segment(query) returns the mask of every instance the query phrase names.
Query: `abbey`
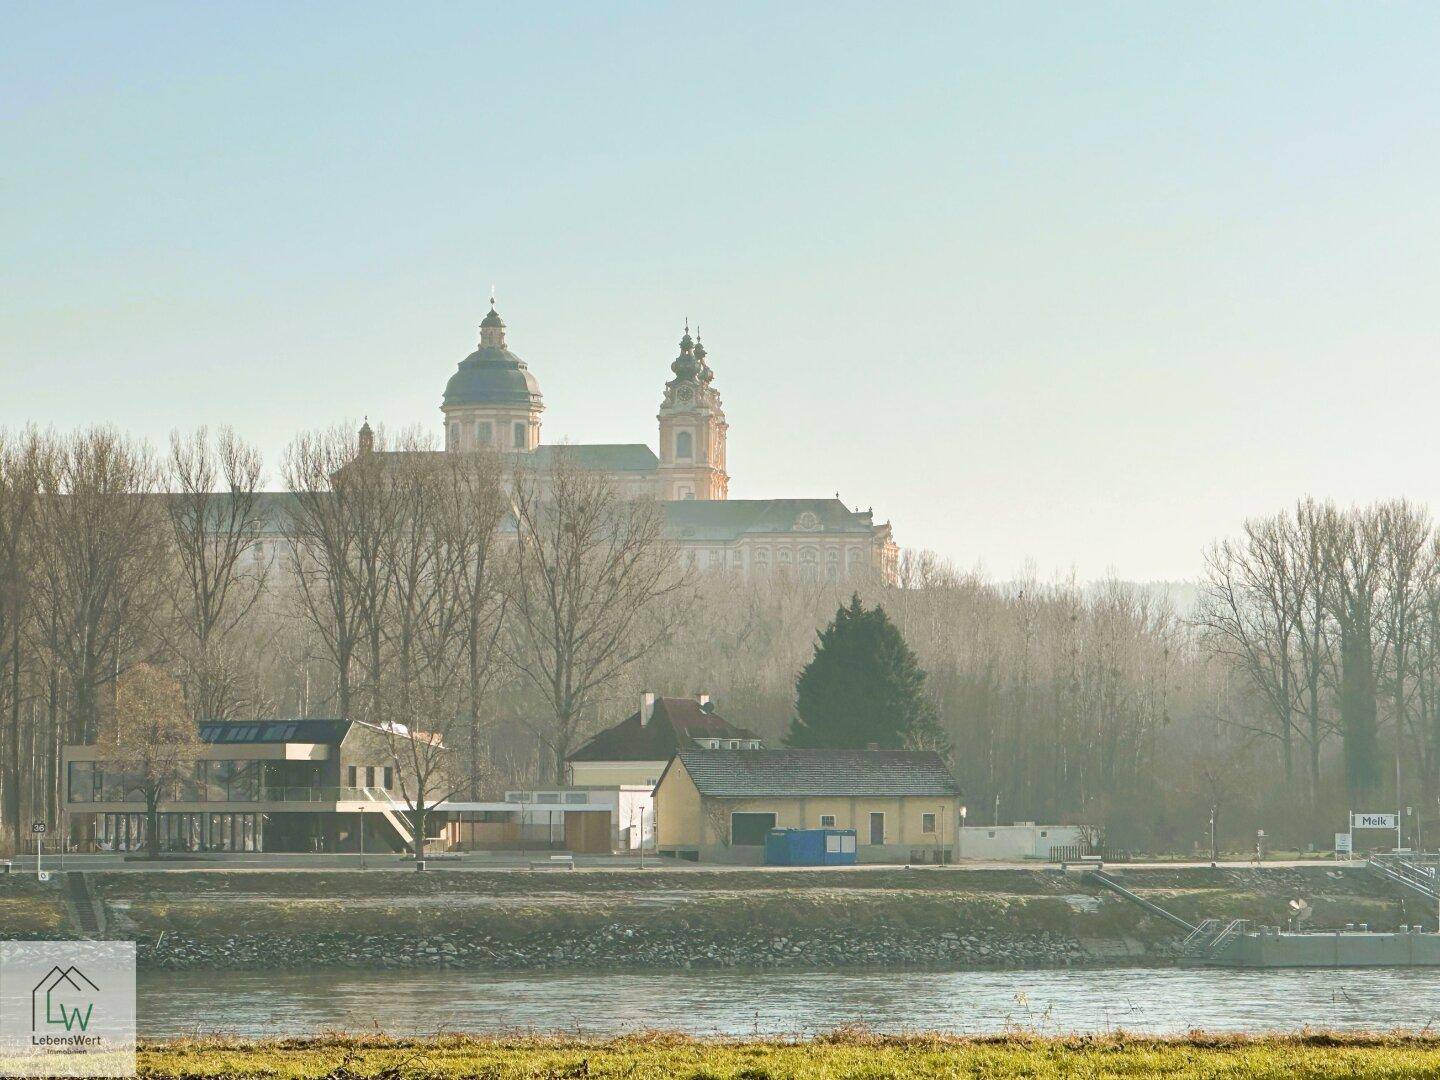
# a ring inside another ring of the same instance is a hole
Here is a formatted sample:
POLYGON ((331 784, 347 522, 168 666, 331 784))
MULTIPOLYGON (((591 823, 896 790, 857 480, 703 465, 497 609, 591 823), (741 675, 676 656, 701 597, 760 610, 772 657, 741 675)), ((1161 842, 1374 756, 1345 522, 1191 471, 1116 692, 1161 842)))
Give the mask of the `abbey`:
POLYGON ((749 500, 730 499, 726 455, 728 425, 704 345, 685 328, 658 410, 658 455, 646 444, 546 444, 541 439, 543 399, 537 378, 506 343, 506 327, 493 302, 481 325, 479 347, 461 361, 446 386, 441 406, 447 451, 462 452, 485 448, 523 456, 541 474, 561 451, 585 468, 605 472, 626 494, 652 496, 664 503, 672 536, 706 569, 728 568, 747 574, 787 568, 803 577, 834 580, 869 573, 893 579, 898 554, 889 523, 875 524, 872 511, 849 510, 838 498, 749 500))

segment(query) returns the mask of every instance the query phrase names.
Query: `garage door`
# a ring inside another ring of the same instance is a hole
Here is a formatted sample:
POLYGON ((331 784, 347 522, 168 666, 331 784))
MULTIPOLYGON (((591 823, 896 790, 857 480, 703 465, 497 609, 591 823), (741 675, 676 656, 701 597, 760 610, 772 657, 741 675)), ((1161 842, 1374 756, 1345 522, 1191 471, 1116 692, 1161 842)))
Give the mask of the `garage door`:
POLYGON ((731 846, 763 846, 767 832, 776 826, 776 813, 735 812, 731 816, 731 846))

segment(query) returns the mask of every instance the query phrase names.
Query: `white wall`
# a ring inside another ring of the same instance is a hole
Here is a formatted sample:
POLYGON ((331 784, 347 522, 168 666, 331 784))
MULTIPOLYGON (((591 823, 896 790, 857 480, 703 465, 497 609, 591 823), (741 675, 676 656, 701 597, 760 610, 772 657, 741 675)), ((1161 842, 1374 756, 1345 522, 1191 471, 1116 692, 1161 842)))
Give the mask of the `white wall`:
POLYGON ((1048 859, 1052 847, 1081 843, 1081 830, 1078 826, 1020 824, 1001 826, 968 826, 960 830, 955 849, 955 858, 962 860, 1000 860, 1048 859))

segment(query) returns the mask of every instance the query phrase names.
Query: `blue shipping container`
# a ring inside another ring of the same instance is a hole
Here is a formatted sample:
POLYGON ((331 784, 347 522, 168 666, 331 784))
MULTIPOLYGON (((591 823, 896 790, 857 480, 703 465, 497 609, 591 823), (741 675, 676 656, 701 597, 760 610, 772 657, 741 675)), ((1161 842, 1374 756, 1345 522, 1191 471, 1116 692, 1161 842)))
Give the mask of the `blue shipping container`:
POLYGON ((779 866, 807 866, 852 865, 856 863, 857 842, 855 830, 830 828, 810 829, 776 828, 767 833, 765 843, 765 864, 779 866))

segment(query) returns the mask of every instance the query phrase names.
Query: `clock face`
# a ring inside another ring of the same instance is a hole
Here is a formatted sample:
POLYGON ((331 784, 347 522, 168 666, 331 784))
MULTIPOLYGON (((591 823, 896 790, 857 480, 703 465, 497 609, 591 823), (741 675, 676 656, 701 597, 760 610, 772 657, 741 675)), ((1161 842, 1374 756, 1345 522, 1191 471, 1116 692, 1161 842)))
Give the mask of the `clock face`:
POLYGON ((692 396, 692 390, 688 387, 681 387, 678 392, 680 400, 688 402, 692 396))

